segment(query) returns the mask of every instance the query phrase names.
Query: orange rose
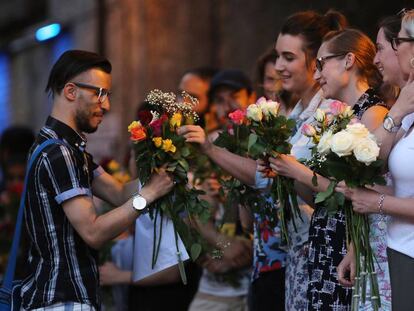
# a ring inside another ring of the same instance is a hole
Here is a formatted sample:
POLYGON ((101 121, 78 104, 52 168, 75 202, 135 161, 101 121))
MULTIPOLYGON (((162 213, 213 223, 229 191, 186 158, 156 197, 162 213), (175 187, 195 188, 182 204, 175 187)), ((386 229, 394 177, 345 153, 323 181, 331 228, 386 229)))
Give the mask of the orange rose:
POLYGON ((134 121, 128 126, 128 130, 131 134, 131 135, 130 139, 135 142, 138 142, 146 138, 147 137, 145 129, 141 124, 139 121, 134 121))

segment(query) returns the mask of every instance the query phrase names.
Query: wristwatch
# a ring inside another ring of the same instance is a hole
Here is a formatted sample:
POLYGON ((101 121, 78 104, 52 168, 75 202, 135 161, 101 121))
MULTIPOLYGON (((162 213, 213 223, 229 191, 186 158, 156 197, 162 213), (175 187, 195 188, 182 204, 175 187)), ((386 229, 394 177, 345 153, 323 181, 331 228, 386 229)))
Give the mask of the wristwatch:
POLYGON ((394 119, 390 116, 387 114, 384 119, 383 122, 383 128, 387 131, 391 133, 395 133, 396 132, 400 129, 401 125, 396 125, 394 119))
POLYGON ((135 210, 141 214, 147 213, 148 211, 147 202, 145 198, 142 195, 138 194, 137 194, 133 196, 133 198, 132 205, 134 209, 135 210))

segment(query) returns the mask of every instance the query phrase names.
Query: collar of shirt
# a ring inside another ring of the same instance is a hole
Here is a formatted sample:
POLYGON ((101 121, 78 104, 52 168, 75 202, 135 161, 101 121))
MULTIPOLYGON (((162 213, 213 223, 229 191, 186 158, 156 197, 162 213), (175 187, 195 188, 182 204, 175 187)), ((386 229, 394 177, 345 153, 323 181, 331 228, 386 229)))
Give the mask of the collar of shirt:
POLYGON ((83 152, 85 151, 87 141, 85 137, 77 132, 73 129, 64 123, 50 116, 49 116, 46 122, 46 126, 56 132, 59 137, 63 138, 71 145, 77 148, 83 152))

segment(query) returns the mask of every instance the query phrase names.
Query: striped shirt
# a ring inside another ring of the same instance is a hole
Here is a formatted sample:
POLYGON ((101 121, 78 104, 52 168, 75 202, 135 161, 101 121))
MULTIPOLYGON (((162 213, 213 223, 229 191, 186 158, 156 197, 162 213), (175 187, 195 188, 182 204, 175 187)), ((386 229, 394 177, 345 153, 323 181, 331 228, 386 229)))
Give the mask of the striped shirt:
POLYGON ((71 128, 65 124, 49 116, 45 126, 41 129, 31 152, 44 141, 51 138, 57 138, 65 141, 67 145, 54 144, 45 148, 34 162, 28 178, 25 212, 25 222, 30 244, 28 254, 29 275, 23 282, 22 291, 23 309, 30 309, 39 308, 62 302, 75 302, 92 305, 99 310, 99 278, 97 264, 97 251, 89 247, 76 232, 63 211, 62 203, 76 196, 92 196, 91 182, 102 170, 93 161, 92 156, 85 151, 86 140, 71 128))

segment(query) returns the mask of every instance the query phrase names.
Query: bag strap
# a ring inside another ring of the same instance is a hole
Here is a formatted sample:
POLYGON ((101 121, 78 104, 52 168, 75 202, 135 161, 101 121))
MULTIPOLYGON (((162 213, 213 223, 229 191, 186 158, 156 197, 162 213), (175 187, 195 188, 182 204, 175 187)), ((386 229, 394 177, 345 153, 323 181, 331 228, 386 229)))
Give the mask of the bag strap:
POLYGON ((38 146, 30 157, 26 171, 23 191, 21 196, 19 209, 16 221, 16 225, 14 233, 13 240, 10 252, 6 271, 5 276, 3 280, 2 289, 11 293, 14 276, 17 258, 18 246, 19 248, 21 234, 21 230, 24 212, 25 200, 27 189, 27 185, 29 173, 34 162, 43 149, 48 146, 53 144, 57 144, 64 145, 70 147, 67 143, 62 140, 58 139, 48 139, 38 146))

